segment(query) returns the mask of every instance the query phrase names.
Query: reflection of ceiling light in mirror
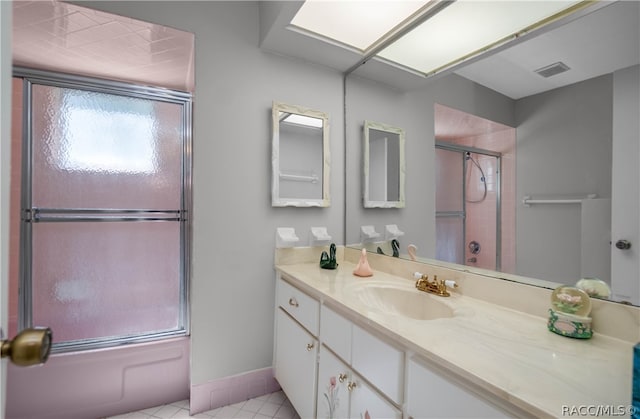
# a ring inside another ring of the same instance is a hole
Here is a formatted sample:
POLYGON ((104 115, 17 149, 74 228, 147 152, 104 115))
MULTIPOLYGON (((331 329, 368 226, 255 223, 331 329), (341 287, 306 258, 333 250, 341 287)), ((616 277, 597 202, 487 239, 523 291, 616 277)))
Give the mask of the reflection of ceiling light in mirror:
POLYGON ((297 114, 289 114, 283 118, 283 114, 281 111, 280 116, 280 121, 293 124, 300 125, 317 128, 323 128, 323 120, 319 118, 315 118, 297 114))
POLYGON ((379 53, 381 57, 418 71, 429 74, 450 66, 485 50, 496 44, 508 41, 511 37, 532 26, 563 11, 580 2, 575 0, 531 1, 482 1, 460 0, 453 3, 411 31, 379 53))
POLYGON ((373 44, 428 3, 428 1, 404 0, 349 1, 321 0, 306 0, 290 23, 295 26, 364 51, 373 44))

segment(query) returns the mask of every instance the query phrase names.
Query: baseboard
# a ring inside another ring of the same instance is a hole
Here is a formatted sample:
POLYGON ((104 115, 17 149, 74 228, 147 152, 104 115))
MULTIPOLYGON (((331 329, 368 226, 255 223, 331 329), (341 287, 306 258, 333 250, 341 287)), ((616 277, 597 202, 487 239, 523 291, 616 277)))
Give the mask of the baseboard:
POLYGON ((274 392, 280 390, 280 386, 273 376, 273 369, 270 367, 262 369, 256 370, 241 374, 210 381, 200 384, 191 385, 190 406, 190 413, 192 415, 225 406, 274 392))

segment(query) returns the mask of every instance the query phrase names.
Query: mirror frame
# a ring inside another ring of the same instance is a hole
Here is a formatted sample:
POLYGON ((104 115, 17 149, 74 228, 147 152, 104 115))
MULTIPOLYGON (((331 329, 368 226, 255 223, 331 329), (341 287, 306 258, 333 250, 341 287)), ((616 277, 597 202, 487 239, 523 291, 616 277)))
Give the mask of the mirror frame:
POLYGON ((403 129, 386 124, 369 121, 364 121, 363 130, 363 190, 363 204, 364 208, 405 208, 405 176, 406 172, 405 161, 405 133, 403 129), (375 201, 370 199, 370 190, 369 186, 370 176, 370 163, 369 159, 370 147, 370 136, 369 132, 372 129, 398 135, 399 141, 399 200, 395 201, 375 201))
POLYGON ((329 133, 329 117, 327 113, 295 105, 290 105, 280 102, 274 101, 272 107, 272 207, 330 207, 330 156, 329 133), (322 166, 323 168, 321 177, 322 187, 322 198, 284 198, 280 197, 280 126, 279 113, 283 112, 315 118, 322 120, 322 166))

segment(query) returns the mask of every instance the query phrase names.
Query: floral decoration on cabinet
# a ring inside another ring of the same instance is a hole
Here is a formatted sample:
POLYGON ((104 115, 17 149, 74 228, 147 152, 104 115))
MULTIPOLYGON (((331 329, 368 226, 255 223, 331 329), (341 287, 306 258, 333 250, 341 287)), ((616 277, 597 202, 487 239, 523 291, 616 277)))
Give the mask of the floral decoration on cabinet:
POLYGON ((329 380, 329 384, 327 387, 327 392, 324 393, 324 395, 328 405, 329 419, 334 419, 334 414, 336 410, 339 406, 338 389, 336 383, 336 377, 332 376, 329 380))

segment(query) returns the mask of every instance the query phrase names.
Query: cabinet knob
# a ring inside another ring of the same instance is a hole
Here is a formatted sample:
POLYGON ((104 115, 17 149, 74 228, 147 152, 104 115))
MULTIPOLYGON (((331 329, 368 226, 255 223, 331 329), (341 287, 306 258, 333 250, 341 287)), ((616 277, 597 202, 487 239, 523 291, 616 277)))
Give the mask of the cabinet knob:
POLYGON ((354 388, 358 387, 357 386, 356 382, 349 382, 347 386, 348 391, 350 391, 351 392, 354 388))
POLYGON ((339 382, 342 383, 347 379, 347 374, 343 373, 340 373, 338 377, 339 382))
POLYGON ((617 248, 621 250, 627 250, 631 248, 631 242, 627 241, 629 240, 620 239, 622 240, 618 240, 615 245, 616 247, 617 248))
POLYGON ((298 307, 299 305, 299 304, 296 299, 292 297, 292 298, 289 299, 289 305, 294 307, 298 307))
POLYGON ((307 351, 311 351, 314 347, 315 346, 314 343, 310 343, 306 345, 306 347, 307 351))

